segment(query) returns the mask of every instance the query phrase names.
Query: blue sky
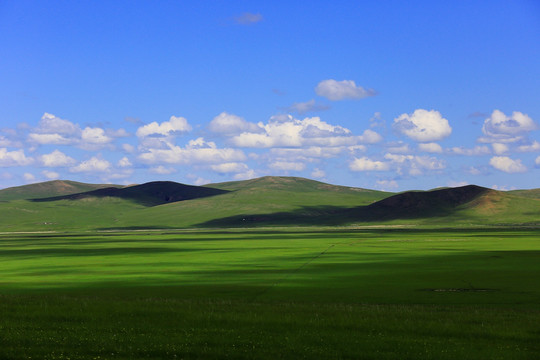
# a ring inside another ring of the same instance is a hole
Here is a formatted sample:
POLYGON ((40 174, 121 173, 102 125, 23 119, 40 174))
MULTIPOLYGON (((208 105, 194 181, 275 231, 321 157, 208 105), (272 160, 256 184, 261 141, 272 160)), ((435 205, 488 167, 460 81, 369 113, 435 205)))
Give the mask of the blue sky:
POLYGON ((0 188, 56 179, 66 179, 84 182, 128 184, 167 179, 190 184, 230 181, 269 175, 300 176, 336 184, 394 191, 474 184, 501 189, 540 187, 540 3, 536 1, 301 1, 8 1, 0 1, 0 188))

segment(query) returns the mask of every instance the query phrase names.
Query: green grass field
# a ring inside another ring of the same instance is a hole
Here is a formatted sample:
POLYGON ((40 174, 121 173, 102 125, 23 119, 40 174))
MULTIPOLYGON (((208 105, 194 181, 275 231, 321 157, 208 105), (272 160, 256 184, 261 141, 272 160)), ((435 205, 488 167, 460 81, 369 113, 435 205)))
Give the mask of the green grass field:
POLYGON ((534 359, 540 356, 540 229, 468 229, 464 230, 392 229, 285 228, 277 229, 210 231, 201 230, 55 233, 0 233, 0 359, 115 359, 282 358, 419 359, 534 359))

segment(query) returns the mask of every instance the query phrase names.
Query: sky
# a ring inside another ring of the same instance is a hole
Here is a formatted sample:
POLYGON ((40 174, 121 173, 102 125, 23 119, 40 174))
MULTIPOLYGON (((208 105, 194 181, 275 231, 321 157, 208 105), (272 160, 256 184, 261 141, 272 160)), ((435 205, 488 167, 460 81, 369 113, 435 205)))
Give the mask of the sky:
POLYGON ((0 0, 0 188, 58 179, 92 183, 130 184, 166 180, 195 185, 254 178, 267 175, 303 177, 334 184, 390 191, 401 191, 473 184, 501 190, 540 188, 540 2, 535 0, 493 1, 126 1, 52 1, 0 0))

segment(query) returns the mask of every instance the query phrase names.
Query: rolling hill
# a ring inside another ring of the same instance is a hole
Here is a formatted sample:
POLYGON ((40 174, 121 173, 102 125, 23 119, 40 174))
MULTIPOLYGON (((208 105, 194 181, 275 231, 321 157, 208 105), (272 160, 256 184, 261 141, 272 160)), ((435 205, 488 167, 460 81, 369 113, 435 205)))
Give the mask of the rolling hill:
POLYGON ((45 182, 9 188, 0 190, 0 201, 22 200, 29 199, 34 199, 58 196, 63 196, 73 194, 86 192, 104 188, 116 188, 121 187, 120 185, 102 184, 89 184, 71 181, 61 180, 54 180, 45 182))
POLYGON ((446 188, 427 191, 410 191, 397 194, 351 187, 333 185, 302 178, 269 176, 250 180, 211 184, 204 186, 193 186, 170 182, 154 182, 126 187, 75 183, 68 181, 57 181, 11 188, 0 191, 0 225, 3 231, 26 231, 103 229, 194 228, 281 226, 312 226, 325 225, 332 226, 396 224, 416 226, 446 226, 540 224, 540 199, 533 196, 538 190, 503 192, 472 185, 455 188, 446 188))

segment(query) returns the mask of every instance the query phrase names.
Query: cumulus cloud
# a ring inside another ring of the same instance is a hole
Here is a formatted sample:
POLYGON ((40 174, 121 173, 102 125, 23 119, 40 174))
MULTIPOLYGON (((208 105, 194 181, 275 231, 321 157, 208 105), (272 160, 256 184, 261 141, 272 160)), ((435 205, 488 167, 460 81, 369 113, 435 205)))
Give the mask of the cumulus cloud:
POLYGON ((521 160, 515 160, 505 156, 495 156, 490 159, 490 165, 496 169, 508 173, 519 173, 526 172, 527 170, 526 166, 522 164, 521 160))
POLYGON ((323 104, 318 104, 313 98, 312 100, 305 102, 300 102, 294 103, 290 106, 284 109, 285 111, 290 112, 295 112, 299 114, 303 114, 308 112, 323 111, 327 110, 331 107, 330 106, 323 104))
POLYGON ((166 148, 149 148, 143 153, 139 155, 139 160, 145 163, 150 164, 168 163, 171 164, 197 164, 204 163, 209 164, 211 163, 216 164, 230 162, 244 161, 246 157, 242 150, 230 148, 218 148, 214 142, 207 142, 202 138, 189 141, 185 148, 168 143, 166 148))
POLYGON ((498 155, 504 154, 505 153, 509 151, 508 145, 507 145, 503 143, 492 143, 493 152, 498 155))
POLYGON ((432 153, 442 153, 442 148, 439 144, 435 143, 421 143, 417 146, 420 151, 432 153))
POLYGON ((384 158, 390 161, 398 173, 398 174, 402 174, 405 170, 410 175, 416 176, 423 174, 423 170, 441 170, 445 168, 446 164, 444 160, 441 160, 434 157, 426 156, 407 155, 397 154, 391 154, 389 153, 384 156, 384 158))
POLYGON ((37 130, 41 133, 55 133, 68 135, 72 135, 79 134, 80 130, 79 126, 67 120, 58 117, 52 114, 45 112, 38 124, 37 130))
POLYGON ((472 148, 454 147, 450 149, 451 154, 470 156, 477 156, 486 155, 491 153, 490 149, 486 146, 475 146, 475 147, 471 149, 472 148))
POLYGON ((212 132, 226 136, 238 135, 245 132, 250 133, 260 133, 264 132, 264 129, 256 124, 248 122, 242 118, 236 115, 227 113, 228 112, 223 112, 216 117, 209 123, 208 129, 212 132))
POLYGON ((374 131, 369 129, 364 131, 363 135, 357 136, 353 135, 350 130, 338 125, 334 126, 323 121, 318 117, 306 118, 302 120, 296 119, 289 115, 285 116, 277 116, 273 117, 265 124, 260 122, 258 126, 262 131, 257 133, 253 132, 244 132, 229 139, 235 146, 242 147, 262 148, 279 147, 298 147, 317 146, 330 147, 355 145, 359 143, 375 143, 381 141, 382 137, 374 131))
POLYGON ((78 125, 49 113, 44 113, 38 124, 38 127, 34 129, 28 136, 29 142, 41 145, 47 144, 66 145, 75 143, 79 138, 81 131, 78 125))
POLYGON ((76 160, 66 155, 62 152, 58 150, 54 150, 52 153, 48 154, 40 155, 39 159, 42 165, 48 167, 62 167, 71 166, 75 164, 76 160))
POLYGON ((159 124, 156 121, 138 128, 136 132, 136 136, 140 138, 150 136, 169 136, 175 133, 187 132, 191 130, 191 126, 190 126, 185 118, 181 117, 171 116, 169 120, 159 124))
POLYGON ((36 179, 34 175, 28 172, 23 174, 23 179, 24 177, 25 182, 30 183, 32 183, 36 181, 36 179))
POLYGON ((331 79, 321 81, 316 87, 315 91, 318 95, 326 98, 330 100, 335 101, 349 99, 360 99, 377 95, 376 91, 372 89, 366 89, 360 86, 357 86, 353 80, 346 80, 338 81, 331 79))
POLYGON ((503 143, 514 142, 522 139, 524 134, 537 129, 538 128, 534 121, 527 115, 517 111, 514 111, 511 116, 507 116, 502 112, 498 110, 494 110, 490 117, 485 120, 483 125, 482 130, 486 137, 481 137, 478 141, 485 142, 496 142, 503 143))
POLYGON ((390 163, 372 160, 366 157, 362 157, 360 158, 355 158, 349 165, 349 169, 353 171, 386 171, 390 169, 390 163))
POLYGON ((97 149, 112 142, 113 138, 106 135, 105 130, 101 128, 93 128, 87 127, 82 131, 81 138, 80 147, 85 148, 91 150, 97 149))
POLYGON ((78 165, 71 168, 70 167, 70 171, 76 173, 81 172, 85 172, 89 173, 94 172, 105 172, 111 170, 111 163, 108 161, 97 157, 93 157, 88 160, 82 162, 78 165))
POLYGON ((119 160, 117 165, 123 168, 132 166, 132 164, 128 158, 124 156, 124 157, 119 160))
POLYGON ((259 22, 263 20, 262 14, 258 13, 252 13, 246 12, 234 18, 235 23, 242 25, 251 25, 259 22))
POLYGON ((7 148, 0 148, 0 167, 24 166, 29 165, 33 163, 34 159, 25 155, 24 150, 8 151, 7 148))
POLYGON ((447 119, 443 118, 441 114, 437 111, 433 110, 416 109, 412 114, 402 114, 398 117, 394 119, 394 129, 414 140, 420 142, 430 142, 440 140, 450 135, 452 131, 447 119))
POLYGON ((54 180, 59 178, 60 176, 60 174, 56 172, 47 170, 43 170, 45 171, 42 171, 42 175, 49 180, 54 180))
POLYGON ((256 178, 258 175, 257 171, 251 169, 247 171, 240 173, 234 175, 234 179, 237 180, 246 180, 256 178))

